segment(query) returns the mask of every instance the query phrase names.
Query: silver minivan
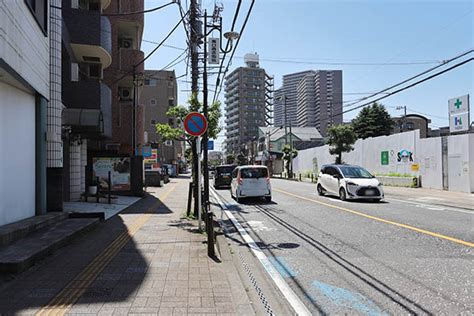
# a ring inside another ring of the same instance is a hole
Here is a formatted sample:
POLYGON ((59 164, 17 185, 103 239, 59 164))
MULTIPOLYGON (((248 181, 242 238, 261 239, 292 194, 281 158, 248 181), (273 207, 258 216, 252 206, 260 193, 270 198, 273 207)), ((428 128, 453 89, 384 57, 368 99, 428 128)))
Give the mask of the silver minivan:
POLYGON ((256 165, 247 165, 245 166, 240 166, 235 169, 232 174, 231 189, 231 196, 235 198, 237 202, 241 202, 242 198, 251 197, 264 197, 266 201, 271 202, 271 187, 268 169, 266 166, 256 165))

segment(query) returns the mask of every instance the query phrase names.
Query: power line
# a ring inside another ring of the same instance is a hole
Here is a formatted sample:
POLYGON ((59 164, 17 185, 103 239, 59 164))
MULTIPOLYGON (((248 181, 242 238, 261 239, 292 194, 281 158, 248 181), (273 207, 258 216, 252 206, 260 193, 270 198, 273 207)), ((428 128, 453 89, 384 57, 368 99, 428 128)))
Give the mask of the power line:
POLYGON ((104 16, 125 16, 141 14, 153 12, 159 10, 168 6, 175 3, 174 1, 161 6, 160 6, 150 9, 142 11, 133 12, 121 13, 103 14, 100 15, 104 16))
POLYGON ((368 96, 362 98, 358 101, 345 105, 345 107, 349 107, 354 105, 360 102, 368 99, 383 93, 419 77, 445 65, 451 62, 469 54, 473 52, 474 50, 472 49, 471 49, 454 57, 449 59, 442 62, 442 64, 432 67, 424 71, 401 82, 384 89, 378 92, 372 94, 368 96))
POLYGON ((339 113, 334 114, 330 116, 333 120, 333 118, 344 114, 364 107, 373 103, 381 100, 393 95, 401 92, 407 89, 411 88, 428 80, 430 80, 440 75, 459 67, 465 64, 474 60, 474 58, 471 57, 471 58, 458 63, 446 69, 436 73, 430 76, 420 80, 407 86, 394 91, 386 95, 371 101, 363 104, 351 109, 345 110, 339 113))
POLYGON ((124 78, 132 73, 137 66, 143 63, 157 51, 164 43, 174 32, 178 27, 184 20, 184 17, 189 13, 186 13, 186 15, 182 17, 179 21, 173 28, 159 44, 142 60, 136 64, 132 67, 133 69, 126 72, 125 74, 111 84, 114 84, 118 82, 124 78))
MULTIPOLYGON (((167 70, 166 69, 171 67, 175 65, 174 63, 185 54, 189 51, 187 50, 184 51, 169 63, 161 69, 163 70, 167 70)), ((177 64, 183 61, 186 57, 186 55, 184 59, 179 61, 177 64)))
MULTIPOLYGON (((259 60, 261 61, 265 61, 282 63, 297 64, 320 65, 373 65, 401 66, 406 65, 415 65, 436 64, 440 64, 444 61, 436 60, 427 60, 411 61, 389 62, 368 62, 360 61, 362 62, 344 61, 345 60, 340 61, 333 59, 335 61, 331 62, 324 61, 326 58, 316 59, 309 59, 305 60, 304 58, 292 58, 291 60, 287 58, 270 58, 260 57, 259 60)), ((162 46, 183 51, 187 49, 181 47, 169 45, 164 45, 162 46)), ((156 42, 148 40, 143 39, 142 41, 148 43, 157 44, 156 42)), ((240 59, 244 59, 246 56, 234 56, 234 58, 240 59)), ((225 60, 225 53, 221 59, 221 63, 225 60)))
MULTIPOLYGON (((256 0, 252 0, 251 4, 249 8, 243 24, 240 33, 239 31, 239 36, 237 40, 224 72, 222 78, 224 79, 227 72, 232 61, 232 59, 236 51, 241 38, 246 26, 251 13, 256 0)), ((224 80, 223 80, 218 84, 219 86, 217 93, 214 93, 213 102, 214 103, 218 97, 221 91, 224 80)))
MULTIPOLYGON (((219 68, 219 72, 217 77, 216 80, 216 86, 219 86, 221 78, 220 77, 223 67, 227 52, 229 50, 230 40, 227 40, 225 49, 221 61, 219 68)), ((231 32, 233 32, 235 27, 236 22, 239 14, 242 2, 242 0, 239 0, 234 14, 233 21, 231 27, 231 32)), ((214 93, 213 99, 213 103, 215 102, 215 98, 216 94, 214 93)))

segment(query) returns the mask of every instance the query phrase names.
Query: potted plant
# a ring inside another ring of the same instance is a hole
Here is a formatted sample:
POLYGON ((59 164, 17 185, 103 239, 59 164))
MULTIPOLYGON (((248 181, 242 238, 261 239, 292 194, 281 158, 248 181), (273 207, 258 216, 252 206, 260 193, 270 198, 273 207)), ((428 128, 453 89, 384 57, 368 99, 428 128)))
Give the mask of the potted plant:
POLYGON ((88 190, 89 195, 96 195, 98 190, 98 186, 100 184, 95 180, 93 180, 89 183, 88 190))

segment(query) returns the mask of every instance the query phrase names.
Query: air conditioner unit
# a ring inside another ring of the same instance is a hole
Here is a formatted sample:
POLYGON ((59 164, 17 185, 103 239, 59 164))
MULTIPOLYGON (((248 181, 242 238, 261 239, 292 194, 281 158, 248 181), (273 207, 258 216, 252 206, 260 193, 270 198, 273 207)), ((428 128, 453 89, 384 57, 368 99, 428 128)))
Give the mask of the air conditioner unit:
POLYGON ((119 87, 119 99, 122 100, 131 100, 132 98, 132 88, 126 87, 119 87))
POLYGON ((133 47, 133 39, 129 38, 121 38, 119 42, 119 47, 128 49, 133 47))

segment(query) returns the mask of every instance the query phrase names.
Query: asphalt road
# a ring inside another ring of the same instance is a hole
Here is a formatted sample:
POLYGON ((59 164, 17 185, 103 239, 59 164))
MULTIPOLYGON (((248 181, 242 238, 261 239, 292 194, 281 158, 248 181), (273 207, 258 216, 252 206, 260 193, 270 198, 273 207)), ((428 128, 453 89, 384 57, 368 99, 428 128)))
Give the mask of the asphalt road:
POLYGON ((317 196, 314 184, 272 179, 273 203, 267 203, 254 198, 239 205, 232 199, 228 190, 217 191, 221 198, 275 266, 293 290, 313 314, 364 314, 373 315, 394 314, 474 314, 474 251, 474 213, 464 209, 456 209, 454 200, 452 208, 423 204, 388 196, 384 203, 360 202, 342 202, 335 198, 317 196))

